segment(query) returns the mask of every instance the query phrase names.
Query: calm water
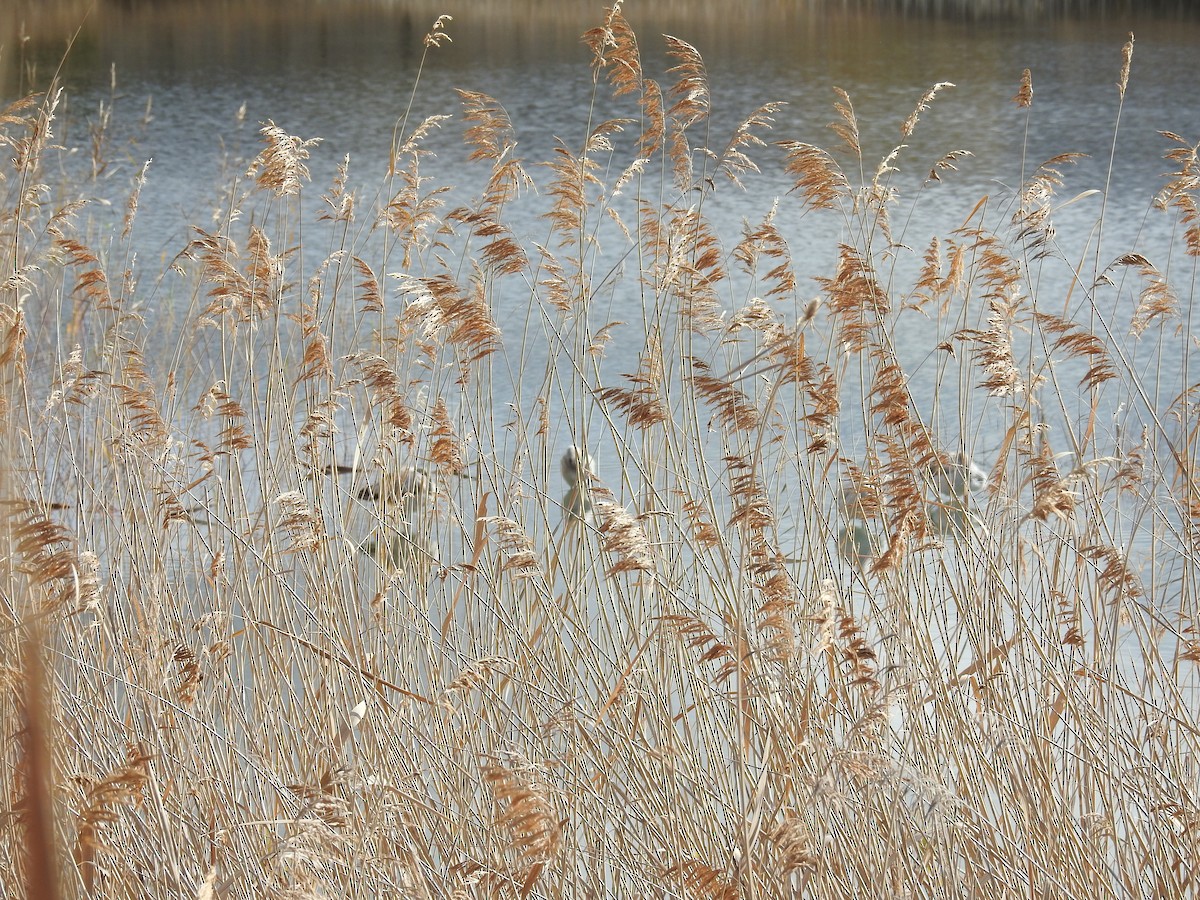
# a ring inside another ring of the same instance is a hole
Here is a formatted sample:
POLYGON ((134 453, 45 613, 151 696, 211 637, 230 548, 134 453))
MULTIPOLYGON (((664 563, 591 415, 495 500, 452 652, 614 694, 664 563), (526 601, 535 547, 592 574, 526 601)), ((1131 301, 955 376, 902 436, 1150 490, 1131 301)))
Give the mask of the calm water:
MULTIPOLYGON (((347 153, 364 211, 382 180, 394 127, 409 101, 425 34, 437 12, 452 12, 452 43, 430 53, 411 119, 460 110, 455 87, 485 91, 502 102, 514 121, 523 157, 532 162, 550 158, 557 138, 577 149, 586 133, 591 92, 588 51, 577 38, 602 19, 601 3, 449 3, 433 6, 369 3, 102 3, 83 20, 68 1, 51 13, 0 8, 3 92, 14 97, 24 82, 50 74, 76 21, 83 23, 64 71, 67 98, 60 125, 65 144, 78 148, 76 178, 87 180, 88 128, 104 105, 116 108, 105 170, 93 190, 120 203, 142 162, 153 158, 136 232, 144 272, 157 272, 189 241, 191 224, 212 225, 224 180, 257 151, 257 123, 271 119, 293 134, 324 139, 311 158, 315 200, 347 153), (23 20, 31 40, 17 40, 23 20)), ((720 147, 742 116, 766 101, 785 101, 769 140, 805 140, 833 148, 834 85, 848 91, 857 111, 868 170, 897 144, 900 126, 927 87, 953 81, 926 113, 897 163, 903 200, 894 217, 896 236, 914 250, 897 261, 899 284, 911 277, 931 236, 949 234, 985 195, 997 226, 1020 180, 1023 151, 1031 166, 1061 152, 1078 151, 1090 157, 1068 170, 1060 201, 1104 186, 1118 113, 1117 78, 1127 32, 1136 31, 1132 77, 1121 118, 1101 247, 1094 246, 1102 196, 1096 194, 1064 208, 1056 217, 1059 245, 1068 263, 1048 260, 1039 276, 1038 298, 1056 312, 1067 307, 1071 264, 1138 250, 1173 275, 1184 302, 1190 303, 1192 274, 1172 237, 1173 219, 1149 208, 1168 168, 1159 129, 1200 137, 1200 92, 1194 90, 1200 27, 1191 22, 1101 21, 981 25, 867 17, 817 17, 785 3, 700 3, 628 4, 626 13, 640 37, 646 74, 661 77, 668 64, 659 33, 672 32, 697 46, 706 59, 713 96, 712 146, 720 147), (917 191, 934 159, 956 148, 973 152, 941 185, 917 191), (1011 102, 1024 68, 1032 68, 1035 99, 1030 123, 1011 102)), ((792 245, 802 301, 820 292, 812 278, 833 274, 837 243, 848 238, 836 217, 803 216, 773 146, 751 151, 764 172, 748 178, 745 192, 724 185, 705 203, 731 248, 744 218, 756 222, 781 197, 778 225, 792 245)), ((919 401, 956 408, 956 375, 939 385, 928 325, 913 315, 897 340, 919 401)), ((460 123, 450 122, 433 137, 425 174, 452 185, 466 180, 460 123)), ((970 425, 981 458, 999 447, 1004 422, 996 407, 981 407, 970 425)), ((515 231, 544 240, 543 200, 532 196, 511 210, 515 231)), ((1164 389, 1178 390, 1186 341, 1180 336, 1162 350, 1164 389)), ((632 372, 640 339, 614 343, 605 371, 632 372)), ((606 318, 640 322, 638 299, 617 293, 606 318)), ((1155 346, 1128 341, 1123 348, 1137 368, 1161 358, 1155 346)), ((964 429, 956 416, 936 425, 951 447, 964 429)), ((527 298, 517 296, 501 318, 522 313, 527 298)), ((842 436, 853 449, 853 414, 842 436)), ((1131 309, 1133 294, 1127 285, 1119 302, 1131 309)), ((497 399, 519 386, 496 383, 497 399)), ((1071 309, 1079 315, 1082 293, 1074 292, 1071 309)), ((531 359, 525 368, 539 372, 545 360, 531 359)), ((546 172, 530 167, 544 186, 546 172)))

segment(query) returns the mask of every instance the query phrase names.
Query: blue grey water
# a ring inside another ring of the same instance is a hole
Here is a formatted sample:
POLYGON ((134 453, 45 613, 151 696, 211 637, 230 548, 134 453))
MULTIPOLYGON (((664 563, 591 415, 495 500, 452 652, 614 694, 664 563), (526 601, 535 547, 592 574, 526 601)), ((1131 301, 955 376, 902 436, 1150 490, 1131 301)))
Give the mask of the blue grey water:
MULTIPOLYGON (((799 286, 791 320, 835 268, 838 244, 855 240, 841 217, 804 213, 771 140, 803 140, 838 150, 833 131, 835 86, 850 94, 861 128, 866 175, 900 143, 900 127, 927 88, 948 81, 896 159, 894 236, 910 250, 898 252, 889 274, 898 299, 911 283, 930 238, 950 236, 986 196, 989 225, 1002 229, 1021 183, 1041 161, 1069 151, 1086 155, 1068 168, 1057 195, 1055 252, 1032 271, 1030 286, 1046 309, 1089 322, 1088 295, 1095 276, 1122 253, 1142 252, 1171 278, 1188 315, 1196 276, 1173 215, 1152 208, 1171 166, 1162 156, 1172 146, 1159 131, 1200 138, 1200 94, 1193 83, 1200 30, 1195 23, 1097 20, 992 24, 789 14, 776 8, 722 20, 719 4, 700 4, 706 14, 644 13, 633 3, 625 11, 639 35, 646 72, 667 79, 661 31, 691 41, 705 57, 712 94, 711 145, 720 148, 744 115, 763 103, 783 101, 766 147, 749 150, 763 171, 746 176, 744 189, 722 183, 704 202, 729 250, 747 221, 756 222, 778 201, 777 225, 791 246, 799 286), (924 183, 932 162, 953 149, 971 151, 939 184, 924 183), (1123 104, 1116 86, 1129 29, 1137 31, 1131 77, 1123 104), (1027 112, 1012 103, 1024 68, 1032 69, 1034 104, 1027 112)), ((558 140, 577 151, 597 117, 630 114, 631 104, 614 104, 602 88, 595 113, 588 52, 577 36, 602 15, 540 19, 536 3, 526 20, 502 21, 465 10, 446 28, 455 41, 430 52, 413 95, 426 28, 394 5, 353 6, 354 14, 256 18, 248 4, 214 11, 215 22, 144 21, 102 5, 65 68, 66 101, 60 111, 60 137, 73 155, 73 176, 88 184, 89 132, 105 106, 115 109, 103 173, 87 188, 114 201, 107 225, 99 208, 97 228, 117 231, 123 197, 143 163, 152 159, 135 229, 143 301, 151 312, 181 300, 170 278, 155 280, 193 237, 192 225, 214 227, 223 218, 222 190, 258 150, 257 124, 271 120, 296 136, 321 138, 308 163, 313 177, 303 201, 313 210, 347 154, 364 224, 385 172, 394 131, 414 96, 409 123, 460 109, 455 88, 483 91, 501 101, 513 121, 521 155, 532 164, 550 158, 558 140)), ((958 374, 941 375, 933 330, 920 315, 901 316, 894 339, 916 401, 949 448, 963 440, 986 467, 1000 447, 1007 421, 1000 404, 974 399, 960 405, 958 374)), ((1190 328, 1136 341, 1122 332, 1111 339, 1155 392, 1158 406, 1182 389, 1190 328)), ((525 358, 513 359, 528 309, 528 293, 496 297, 509 354, 493 375, 496 406, 517 395, 528 405, 537 389, 521 384, 521 373, 546 370, 546 342, 529 341, 525 358)), ((467 166, 460 115, 432 134, 423 173, 466 196, 478 188, 481 173, 467 166)), ((544 193, 511 205, 510 223, 518 235, 545 240, 544 193)), ((1136 434, 1149 415, 1137 396, 1114 399, 1100 428, 1136 434)), ((632 289, 606 295, 593 321, 642 322, 640 299, 632 289)), ((606 378, 633 371, 644 339, 619 333, 602 365, 606 378)), ((1094 293, 1103 314, 1127 323, 1138 291, 1128 280, 1094 293)), ((862 452, 862 416, 845 413, 838 435, 845 453, 862 452)), ((619 485, 618 461, 597 452, 601 479, 619 485)), ((619 264, 620 242, 615 232, 605 236, 614 265, 619 264)), ((53 47, 42 46, 41 72, 53 65, 53 47)), ((1082 396, 1063 418, 1083 417, 1086 405, 1082 396)), ((303 284, 317 260, 305 260, 295 278, 303 284)), ((963 323, 978 328, 985 311, 976 308, 963 323)), ((615 170, 633 159, 619 142, 615 170)), ((17 75, 9 68, 5 90, 13 96, 17 75)), ((1063 373, 1069 399, 1078 373, 1063 373)), ((751 298, 730 295, 729 312, 751 298)), ((544 191, 548 173, 530 166, 544 191)))

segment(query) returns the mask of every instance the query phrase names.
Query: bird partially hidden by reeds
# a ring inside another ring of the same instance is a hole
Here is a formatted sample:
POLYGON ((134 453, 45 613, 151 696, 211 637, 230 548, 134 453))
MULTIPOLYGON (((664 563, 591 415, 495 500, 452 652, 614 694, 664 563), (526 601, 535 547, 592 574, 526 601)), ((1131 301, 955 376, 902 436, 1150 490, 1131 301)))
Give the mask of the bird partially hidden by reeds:
MULTIPOLYGON (((385 469, 376 484, 369 484, 356 492, 357 499, 381 502, 391 505, 399 504, 407 510, 415 511, 431 503, 435 495, 435 487, 429 472, 422 466, 406 464, 393 469, 385 469)), ((331 464, 322 472, 333 475, 354 474, 360 471, 357 467, 340 464, 331 464)))
POLYGON ((363 544, 363 550, 381 562, 389 562, 397 570, 411 573, 420 578, 427 576, 437 561, 437 549, 430 537, 433 522, 436 486, 429 471, 418 465, 406 464, 383 472, 376 484, 369 484, 357 492, 357 499, 373 501, 380 506, 384 519, 379 524, 378 533, 380 537, 363 544))
POLYGON ((985 488, 987 484, 987 474, 965 452, 958 452, 943 460, 932 463, 929 468, 932 475, 935 489, 942 497, 964 501, 972 494, 985 488))
POLYGON ((399 504, 405 513, 411 512, 418 513, 429 506, 434 497, 434 486, 428 472, 423 468, 410 464, 384 471, 376 484, 364 487, 357 494, 358 499, 380 502, 390 505, 399 504))
MULTIPOLYGON (((971 496, 987 486, 987 474, 964 452, 944 455, 925 468, 935 495, 927 507, 929 521, 938 533, 961 539, 984 526, 971 511, 971 496)), ((872 520, 881 521, 887 517, 884 507, 886 500, 882 485, 862 478, 841 483, 834 494, 838 509, 847 522, 838 533, 838 551, 845 558, 864 570, 887 543, 883 536, 873 531, 867 523, 872 520)))
POLYGON ((581 522, 591 524, 593 512, 590 491, 590 482, 595 477, 587 451, 572 444, 565 451, 560 464, 562 475, 568 486, 562 504, 569 523, 581 522))

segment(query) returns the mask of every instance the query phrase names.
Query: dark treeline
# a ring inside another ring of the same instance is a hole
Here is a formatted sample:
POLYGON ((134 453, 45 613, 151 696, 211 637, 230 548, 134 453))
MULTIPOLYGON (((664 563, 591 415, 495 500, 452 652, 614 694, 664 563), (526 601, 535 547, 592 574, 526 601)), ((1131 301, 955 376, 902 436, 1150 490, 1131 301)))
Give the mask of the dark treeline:
POLYGON ((1181 17, 1194 15, 1198 7, 1190 0, 826 0, 822 2, 818 1, 818 5, 831 9, 872 11, 919 16, 955 18, 990 19, 1068 18, 1097 16, 1108 17, 1128 17, 1149 15, 1181 17))
MULTIPOLYGON (((1176 17, 1193 17, 1199 6, 1193 0, 725 0, 720 5, 727 7, 790 7, 797 11, 868 12, 962 19, 1015 19, 1081 17, 1130 17, 1150 15, 1176 17)), ((194 0, 101 0, 103 5, 129 11, 175 6, 188 3, 194 0)), ((483 0, 475 5, 495 11, 506 6, 521 7, 571 5, 571 1, 555 0, 483 0)), ((361 4, 361 0, 252 0, 251 5, 335 5, 348 2, 361 4)), ((653 6, 705 6, 704 0, 660 0, 653 6)), ((611 5, 612 0, 576 0, 577 5, 593 7, 611 5)), ((414 6, 402 0, 374 0, 376 6, 414 6)), ((632 8, 644 6, 636 1, 626 5, 632 8)))

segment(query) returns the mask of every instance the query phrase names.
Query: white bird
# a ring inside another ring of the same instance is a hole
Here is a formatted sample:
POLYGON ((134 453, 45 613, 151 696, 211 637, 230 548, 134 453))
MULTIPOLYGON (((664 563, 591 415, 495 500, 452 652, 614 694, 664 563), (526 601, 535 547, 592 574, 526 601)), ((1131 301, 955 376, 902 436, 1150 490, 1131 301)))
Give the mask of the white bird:
POLYGON ((947 498, 963 501, 970 494, 983 489, 987 483, 987 475, 966 453, 960 452, 951 456, 945 461, 931 464, 930 469, 934 477, 934 485, 939 494, 947 498))
POLYGON ((561 469, 564 480, 571 486, 576 486, 582 480, 591 478, 593 474, 590 459, 586 451, 581 450, 572 444, 566 450, 561 460, 561 469))
POLYGON ((569 486, 562 505, 570 519, 591 522, 592 506, 590 495, 590 483, 594 476, 588 454, 573 444, 567 448, 562 458, 560 466, 563 477, 569 486))

